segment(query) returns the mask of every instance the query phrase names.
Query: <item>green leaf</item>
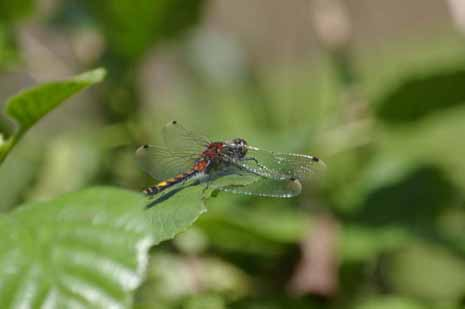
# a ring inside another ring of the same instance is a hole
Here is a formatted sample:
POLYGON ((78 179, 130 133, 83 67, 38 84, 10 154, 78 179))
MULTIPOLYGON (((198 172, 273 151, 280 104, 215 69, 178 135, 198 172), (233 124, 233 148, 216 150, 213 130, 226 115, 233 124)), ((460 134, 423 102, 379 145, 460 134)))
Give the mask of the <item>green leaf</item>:
POLYGON ((109 45, 109 50, 119 58, 130 60, 137 60, 149 48, 163 39, 174 38, 187 30, 200 19, 201 14, 204 2, 203 0, 160 0, 156 1, 148 0, 141 0, 134 4, 134 2, 129 0, 121 0, 119 1, 85 1, 86 5, 89 11, 101 28, 109 45))
POLYGON ((274 309, 286 308, 301 309, 305 309, 328 308, 329 306, 322 305, 316 300, 311 297, 291 297, 285 294, 280 291, 271 291, 273 292, 263 295, 264 296, 259 295, 254 297, 246 298, 240 300, 229 305, 228 308, 239 309, 244 308, 257 309, 261 308, 274 309))
POLYGON ((425 306, 424 306, 412 299, 407 298, 398 296, 373 296, 369 297, 366 297, 356 303, 356 305, 352 308, 357 309, 389 309, 393 308, 400 309, 417 309, 430 308, 425 306))
MULTIPOLYGON (((30 143, 23 143, 17 146, 13 160, 6 160, 0 167, 0 191, 2 194, 0 205, 0 213, 5 212, 13 207, 17 206, 19 200, 30 193, 31 184, 35 181, 40 170, 40 164, 44 150, 43 145, 37 141, 33 141, 30 143)), ((63 179, 68 179, 68 175, 63 179)))
POLYGON ((201 187, 189 188, 151 209, 145 209, 148 200, 141 194, 114 188, 97 187, 65 195, 52 201, 29 203, 22 206, 10 214, 0 217, 0 308, 35 307, 67 308, 74 307, 127 308, 131 306, 133 292, 140 285, 147 267, 148 251, 151 246, 174 236, 192 224, 205 209, 200 201, 201 187))
POLYGON ((393 251, 408 245, 416 240, 416 235, 401 227, 393 226, 372 227, 359 224, 352 223, 350 224, 346 224, 339 234, 340 242, 340 260, 347 263, 362 263, 375 258, 383 253, 393 251))
POLYGON ((104 69, 100 68, 76 76, 67 80, 52 82, 37 86, 23 91, 9 99, 6 103, 5 113, 16 121, 17 127, 16 131, 5 143, 0 146, 0 163, 3 161, 13 146, 17 143, 24 133, 49 112, 55 108, 68 98, 82 90, 90 86, 103 80, 105 73, 104 69))
MULTIPOLYGON (((202 256, 196 259, 198 267, 196 272, 191 271, 192 256, 167 253, 160 250, 152 255, 147 277, 143 285, 137 290, 135 305, 144 305, 148 303, 165 302, 174 302, 182 298, 199 293, 195 285, 189 284, 191 282, 201 282, 203 292, 214 293, 229 301, 248 295, 251 281, 249 276, 234 264, 218 257, 202 256), (183 278, 182 283, 180 282, 179 278, 183 278)), ((162 306, 151 305, 143 308, 158 308, 162 306)))
POLYGON ((31 0, 20 0, 12 2, 5 0, 0 0, 0 23, 9 23, 16 22, 24 17, 31 14, 33 12, 35 5, 35 1, 31 0))
POLYGON ((441 112, 426 118, 422 121, 418 121, 413 127, 409 127, 386 130, 384 135, 379 134, 379 143, 382 148, 379 153, 387 157, 372 163, 377 166, 382 162, 391 161, 395 160, 404 162, 411 166, 416 166, 425 162, 431 162, 447 171, 448 177, 463 189, 465 186, 465 167, 463 163, 463 159, 465 155, 465 148, 463 143, 459 143, 460 137, 465 131, 465 106, 455 107, 441 112))
POLYGON ((448 179, 448 175, 434 166, 420 166, 404 178, 393 184, 387 184, 368 193, 359 214, 359 220, 369 225, 378 227, 385 225, 403 225, 411 229, 430 230, 436 219, 445 208, 452 204, 457 200, 460 193, 455 188, 453 183, 448 179))
POLYGON ((196 295, 190 298, 185 302, 184 307, 184 308, 189 309, 227 309, 226 302, 221 296, 212 294, 199 294, 201 295, 196 295))
POLYGON ((444 304, 446 302, 453 304, 459 304, 465 293, 465 263, 463 259, 440 247, 429 244, 416 243, 395 252, 385 267, 386 273, 394 291, 407 295, 422 299, 431 303, 435 302, 444 304))
POLYGON ((463 85, 465 82, 465 70, 462 68, 457 69, 454 66, 454 70, 436 72, 425 75, 416 74, 405 78, 402 82, 383 97, 377 105, 376 114, 380 119, 389 124, 404 124, 413 122, 438 111, 463 104, 465 101, 465 89, 463 85))
POLYGON ((18 47, 16 43, 12 27, 9 26, 9 24, 2 24, 0 21, 0 68, 2 71, 6 71, 19 60, 19 52, 18 47))
POLYGON ((297 211, 291 207, 293 201, 267 199, 255 200, 252 205, 247 203, 247 198, 225 192, 220 194, 218 198, 208 200, 208 205, 211 211, 199 220, 198 225, 207 236, 212 247, 225 252, 239 252, 259 256, 275 256, 283 253, 289 246, 294 244, 302 238, 310 222, 310 216, 302 211, 297 211))

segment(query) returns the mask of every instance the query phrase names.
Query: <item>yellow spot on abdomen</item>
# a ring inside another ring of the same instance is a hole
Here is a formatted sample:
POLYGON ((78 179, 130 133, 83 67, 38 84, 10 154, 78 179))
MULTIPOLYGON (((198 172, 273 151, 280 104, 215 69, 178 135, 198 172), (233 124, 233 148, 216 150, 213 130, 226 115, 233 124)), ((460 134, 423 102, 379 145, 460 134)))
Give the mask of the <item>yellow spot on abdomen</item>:
POLYGON ((163 187, 169 184, 165 181, 161 181, 163 182, 160 182, 156 185, 162 187, 163 187))

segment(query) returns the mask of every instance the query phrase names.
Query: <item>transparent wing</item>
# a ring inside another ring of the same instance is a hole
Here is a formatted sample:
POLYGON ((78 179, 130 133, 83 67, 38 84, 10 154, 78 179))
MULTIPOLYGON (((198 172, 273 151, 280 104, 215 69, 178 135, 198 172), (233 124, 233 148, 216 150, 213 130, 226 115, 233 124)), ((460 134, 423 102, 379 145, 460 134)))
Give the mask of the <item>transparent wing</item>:
POLYGON ((163 180, 169 178, 186 171, 192 168, 199 155, 196 153, 186 151, 180 152, 176 152, 172 151, 166 147, 151 145, 146 144, 138 148, 136 152, 136 158, 138 163, 143 170, 152 177, 157 180, 163 180))
POLYGON ((169 178, 186 171, 192 168, 209 142, 207 138, 197 135, 186 129, 176 121, 172 121, 163 127, 162 134, 165 146, 148 145, 144 145, 138 148, 136 152, 136 157, 139 164, 143 170, 157 180, 162 180, 169 178))
POLYGON ((180 124, 176 121, 171 121, 163 127, 162 132, 163 139, 165 144, 169 151, 176 153, 201 153, 210 142, 206 137, 201 136, 197 135, 191 131, 186 129, 180 124))
POLYGON ((297 180, 275 180, 268 178, 261 177, 257 177, 256 181, 249 184, 241 185, 230 185, 218 188, 219 190, 232 193, 239 194, 264 197, 286 198, 290 198, 296 196, 300 194, 302 189, 301 183, 297 180))
POLYGON ((307 179, 316 174, 325 168, 325 163, 316 157, 309 155, 289 153, 283 153, 264 150, 255 147, 249 146, 247 147, 247 155, 240 160, 234 162, 245 170, 263 177, 278 180, 284 180, 295 179, 302 180, 307 179))
POLYGON ((292 180, 288 179, 282 180, 276 180, 260 176, 255 173, 246 170, 236 165, 230 165, 215 174, 211 175, 208 186, 213 189, 238 194, 266 197, 289 198, 299 195, 302 189, 301 183, 297 179, 292 180))

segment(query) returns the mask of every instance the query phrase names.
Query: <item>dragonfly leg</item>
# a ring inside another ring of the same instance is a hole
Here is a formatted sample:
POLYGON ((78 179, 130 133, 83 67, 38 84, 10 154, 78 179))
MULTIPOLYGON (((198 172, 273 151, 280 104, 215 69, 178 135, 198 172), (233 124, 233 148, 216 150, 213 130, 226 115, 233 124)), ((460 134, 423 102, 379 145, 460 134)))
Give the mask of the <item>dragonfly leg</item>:
POLYGON ((252 157, 245 157, 247 158, 243 158, 242 160, 247 161, 254 161, 257 165, 259 167, 266 170, 270 170, 265 166, 264 166, 261 164, 259 162, 256 158, 252 157))
POLYGON ((208 181, 207 181, 205 186, 202 191, 202 196, 205 196, 205 193, 208 191, 210 182, 208 181))
POLYGON ((257 164, 259 164, 258 160, 256 158, 252 157, 245 157, 247 158, 242 158, 242 160, 247 161, 253 161, 257 164))

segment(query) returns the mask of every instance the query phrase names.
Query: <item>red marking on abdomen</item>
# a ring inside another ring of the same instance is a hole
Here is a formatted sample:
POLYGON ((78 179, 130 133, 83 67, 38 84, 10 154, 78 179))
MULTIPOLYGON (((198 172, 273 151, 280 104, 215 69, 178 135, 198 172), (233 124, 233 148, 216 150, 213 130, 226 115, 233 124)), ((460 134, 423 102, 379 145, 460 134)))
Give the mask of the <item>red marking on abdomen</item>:
POLYGON ((200 159, 202 160, 197 161, 192 169, 198 172, 204 172, 208 166, 209 165, 209 161, 204 159, 200 159))

